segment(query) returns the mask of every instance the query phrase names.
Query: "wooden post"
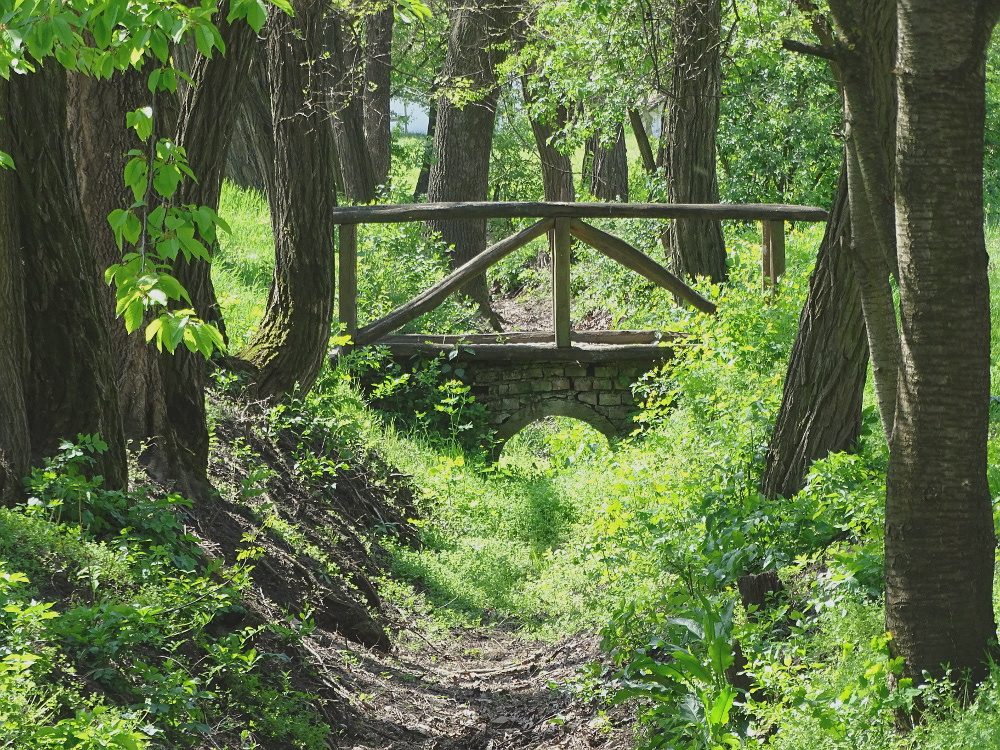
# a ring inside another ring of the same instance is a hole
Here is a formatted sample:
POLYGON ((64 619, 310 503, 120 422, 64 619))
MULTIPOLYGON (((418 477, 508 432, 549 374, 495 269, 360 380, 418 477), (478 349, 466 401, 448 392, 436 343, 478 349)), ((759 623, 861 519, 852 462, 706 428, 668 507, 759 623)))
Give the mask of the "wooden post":
POLYGON ((571 347, 570 292, 571 239, 570 230, 570 218, 556 218, 553 232, 554 240, 552 244, 554 248, 552 264, 553 326, 555 334, 555 341, 557 349, 571 347))
POLYGON ((341 224, 339 228, 338 262, 339 306, 338 312, 339 320, 345 331, 353 340, 358 330, 357 305, 357 224, 341 224))
POLYGON ((786 271, 785 251, 784 220, 765 220, 761 222, 762 228, 762 266, 765 289, 769 286, 776 290, 779 277, 786 271))

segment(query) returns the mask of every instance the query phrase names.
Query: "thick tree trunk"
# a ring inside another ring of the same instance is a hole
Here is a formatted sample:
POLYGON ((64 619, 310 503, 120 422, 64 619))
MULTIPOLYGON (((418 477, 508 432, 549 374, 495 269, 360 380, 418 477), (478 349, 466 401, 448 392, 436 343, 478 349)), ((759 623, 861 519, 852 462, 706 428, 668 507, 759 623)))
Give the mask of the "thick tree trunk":
MULTIPOLYGON (((721 0, 675 0, 673 25, 673 64, 670 105, 666 112, 662 141, 665 173, 668 187, 668 203, 718 203, 718 187, 716 165, 716 134, 718 126, 721 85, 721 0)), ((692 277, 705 275, 715 284, 727 280, 726 251, 719 222, 703 221, 674 221, 669 225, 667 235, 670 259, 676 273, 692 277)))
POLYGON ((391 50, 394 20, 393 5, 388 4, 365 18, 366 54, 363 99, 365 139, 369 152, 376 185, 388 185, 391 163, 391 121, 390 117, 391 77, 391 50))
POLYGON ((628 171, 628 163, 623 125, 619 125, 616 130, 614 140, 609 143, 603 142, 601 133, 596 133, 590 140, 589 150, 593 155, 590 170, 590 192, 598 199, 604 201, 618 201, 627 202, 629 198, 628 171))
MULTIPOLYGON (((459 80, 467 81, 469 93, 477 98, 461 107, 446 96, 439 97, 435 141, 436 162, 431 166, 428 189, 428 201, 474 201, 487 199, 491 145, 495 124, 498 91, 496 69, 507 53, 503 45, 515 19, 516 9, 497 0, 466 0, 450 10, 452 27, 443 75, 446 87, 459 80)), ((448 245, 455 246, 450 263, 456 269, 486 248, 487 242, 485 219, 430 223, 448 245)), ((489 298, 485 275, 464 286, 461 293, 478 303, 483 312, 489 314, 489 298)))
POLYGON ((335 226, 329 217, 336 202, 333 135, 323 93, 331 80, 322 57, 326 3, 316 0, 305 0, 294 4, 294 18, 273 9, 268 16, 268 60, 275 139, 274 189, 270 200, 275 246, 275 270, 264 319, 247 348, 240 355, 255 368, 257 395, 270 400, 280 399, 298 386, 305 393, 311 388, 326 356, 332 320, 334 288, 335 226))
POLYGON ((135 448, 146 445, 140 459, 152 476, 162 481, 178 476, 180 449, 168 416, 160 357, 152 346, 147 344, 141 330, 129 335, 120 319, 116 318, 114 290, 103 282, 103 270, 122 258, 107 218, 110 212, 130 205, 134 198, 122 179, 126 151, 144 147, 132 130, 125 126, 126 113, 150 102, 145 72, 130 69, 103 80, 81 75, 70 75, 70 128, 82 204, 97 265, 94 282, 100 293, 103 314, 109 329, 119 405, 125 439, 135 448))
MULTIPOLYGON (((18 199, 16 174, 8 169, 0 169, 0 504, 9 505, 22 497, 21 480, 28 474, 29 460, 29 443, 27 417, 23 396, 24 380, 27 364, 27 353, 24 335, 24 305, 20 255, 17 233, 17 211, 18 199)), ((12 143, 7 117, 9 88, 6 82, 0 82, 0 144, 12 143)))
POLYGON ((761 490, 769 498, 790 497, 802 488, 811 463, 832 452, 852 450, 860 434, 862 400, 868 364, 868 354, 859 291, 848 245, 850 241, 850 217, 848 207, 846 169, 842 168, 834 203, 811 277, 808 295, 800 317, 798 334, 792 352, 785 381, 782 401, 768 448, 761 490))
POLYGON ((75 440, 78 434, 99 434, 109 447, 91 470, 103 476, 107 487, 124 487, 127 481, 125 448, 112 365, 107 321, 102 314, 97 288, 98 272, 90 245, 78 191, 67 126, 67 83, 65 70, 50 61, 31 76, 14 76, 9 84, 9 108, 4 114, 11 128, 10 152, 16 161, 19 200, 16 206, 24 284, 25 319, 28 362, 23 387, 32 461, 38 462, 56 452, 62 439, 75 440))
POLYGON ((989 398, 990 320, 987 257, 983 232, 982 167, 985 108, 985 55, 990 33, 1000 11, 997 0, 910 0, 899 4, 899 52, 896 65, 899 102, 896 147, 896 233, 898 245, 902 351, 902 367, 887 482, 886 525, 886 624, 894 651, 904 658, 907 675, 943 675, 945 669, 975 682, 987 677, 986 650, 996 634, 992 595, 996 543, 986 473, 986 446, 989 398))

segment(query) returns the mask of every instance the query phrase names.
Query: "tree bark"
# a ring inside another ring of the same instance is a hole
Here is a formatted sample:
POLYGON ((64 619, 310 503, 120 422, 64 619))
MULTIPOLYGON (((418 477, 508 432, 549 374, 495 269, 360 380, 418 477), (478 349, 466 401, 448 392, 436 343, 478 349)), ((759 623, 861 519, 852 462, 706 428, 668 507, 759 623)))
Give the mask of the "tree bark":
POLYGON ((761 489, 768 498, 790 497, 802 489, 809 468, 813 462, 832 452, 852 450, 860 434, 862 400, 868 364, 868 353, 859 290, 848 246, 851 240, 846 167, 842 167, 834 202, 810 280, 809 292, 800 317, 798 334, 792 352, 785 380, 782 401, 768 448, 761 489))
MULTIPOLYGON (((23 283, 17 233, 18 196, 16 175, 12 170, 0 168, 0 504, 8 506, 22 497, 21 480, 28 474, 29 460, 29 442, 27 418, 23 395, 27 363, 24 317, 23 283)), ((5 81, 0 84, 0 144, 11 144, 11 136, 7 117, 9 86, 5 81)))
MULTIPOLYGON (((182 184, 175 199, 180 204, 205 205, 217 210, 231 142, 241 101, 240 94, 249 78, 256 35, 243 19, 232 24, 225 21, 227 3, 221 12, 218 26, 227 50, 225 56, 217 53, 210 59, 198 55, 191 72, 194 85, 187 88, 181 100, 175 141, 186 150, 189 165, 198 181, 182 184)), ((201 354, 179 346, 173 354, 162 353, 161 362, 168 418, 179 440, 181 465, 172 467, 197 492, 197 485, 207 483, 209 442, 204 399, 207 382, 207 364, 201 354)), ((203 320, 215 324, 224 334, 225 326, 212 281, 210 264, 201 260, 179 257, 173 272, 190 295, 195 310, 203 320)), ((205 243, 211 253, 216 249, 206 239, 205 243)))
POLYGON ((434 159, 434 144, 436 133, 438 108, 436 95, 429 104, 428 113, 428 123, 423 158, 414 191, 413 202, 418 202, 427 196, 431 166, 434 159))
POLYGON ((388 4, 365 17, 366 54, 363 103, 365 140, 369 151, 376 185, 388 186, 391 164, 391 128, 390 109, 392 64, 391 51, 394 21, 393 5, 388 4))
MULTIPOLYGON (((435 139, 436 162, 431 165, 427 195, 430 202, 482 200, 487 198, 491 146, 495 124, 498 87, 496 68, 507 54, 502 42, 507 41, 517 10, 502 0, 462 0, 449 11, 452 24, 443 76, 447 87, 463 82, 475 100, 459 106, 448 96, 439 97, 435 139)), ((450 262, 453 268, 458 268, 484 250, 487 244, 485 219, 446 222, 432 222, 430 227, 440 233, 445 243, 454 247, 450 262)), ((462 288, 461 293, 477 303, 483 313, 489 316, 489 295, 485 277, 479 277, 462 288)))
POLYGON ((126 152, 144 145, 125 124, 126 113, 149 103, 150 96, 144 71, 129 69, 104 80, 71 73, 69 105, 72 141, 81 200, 97 265, 94 282, 99 292, 101 311, 108 327, 124 436, 136 450, 145 445, 139 458, 151 476, 163 482, 178 475, 180 449, 167 413, 164 381, 160 358, 152 346, 147 344, 141 330, 129 335, 120 319, 115 316, 115 293, 103 280, 103 270, 121 259, 122 252, 118 248, 107 218, 111 211, 129 206, 134 198, 122 179, 126 152))
POLYGON ((898 243, 902 365, 887 483, 886 522, 886 623, 895 653, 904 658, 906 674, 943 676, 945 669, 976 682, 987 676, 986 650, 997 632, 992 605, 995 546, 991 501, 986 476, 986 446, 989 398, 990 322, 987 256, 983 231, 982 167, 985 108, 985 55, 990 33, 1000 11, 997 0, 908 0, 899 4, 899 51, 897 59, 898 117, 896 136, 896 234, 898 243))
POLYGON ((629 121, 639 149, 645 171, 651 175, 655 175, 657 171, 657 167, 656 162, 645 126, 642 119, 641 113, 635 109, 629 109, 629 121))
POLYGON ((331 82, 322 57, 326 3, 316 0, 303 0, 294 4, 295 17, 271 9, 268 19, 268 61, 275 140, 274 187, 270 202, 275 245, 275 269, 264 319, 247 348, 239 354, 256 370, 255 384, 259 397, 275 401, 298 387, 303 394, 311 388, 325 358, 332 323, 335 263, 335 226, 330 217, 336 202, 333 132, 325 109, 323 91, 331 82))
MULTIPOLYGON (((716 165, 716 145, 721 87, 721 0, 675 0, 673 25, 673 68, 671 84, 671 104, 666 111, 662 141, 668 200, 672 203, 718 203, 718 187, 716 165)), ((723 283, 728 277, 725 246, 719 222, 672 222, 666 231, 671 263, 679 276, 706 276, 714 283, 723 283)))
POLYGON ((893 179, 892 158, 895 136, 896 99, 893 72, 895 49, 895 3, 890 0, 863 2, 859 0, 831 0, 830 12, 838 38, 837 56, 843 89, 850 208, 852 219, 852 246, 866 325, 877 402, 887 442, 891 440, 896 400, 900 356, 896 312, 889 278, 896 265, 893 206, 893 179))
POLYGON ((240 94, 242 104, 238 113, 228 154, 226 169, 226 177, 242 187, 255 189, 269 196, 272 191, 274 152, 274 138, 270 107, 270 98, 265 49, 262 43, 255 41, 253 47, 253 57, 248 75, 240 94))
POLYGON ((341 14, 334 13, 326 22, 327 38, 334 72, 330 98, 330 110, 333 114, 332 122, 335 139, 335 153, 339 168, 341 189, 350 201, 363 204, 372 202, 376 196, 376 180, 371 156, 366 139, 363 104, 365 82, 363 78, 364 61, 358 42, 341 14))
MULTIPOLYGON (((529 119, 540 160, 542 172, 544 201, 557 202, 573 202, 576 196, 571 161, 569 155, 562 152, 552 144, 553 137, 558 130, 564 128, 568 120, 568 109, 564 106, 559 106, 556 111, 554 122, 548 122, 529 115, 529 119)), ((521 77, 524 100, 529 109, 534 99, 530 74, 521 77)))
POLYGON ((10 125, 10 154, 15 158, 18 199, 16 207, 24 285, 24 302, 28 376, 22 381, 32 462, 38 463, 57 452, 61 440, 75 441, 78 434, 99 434, 109 447, 90 470, 103 476, 107 487, 122 488, 127 482, 125 448, 114 378, 107 322, 101 311, 97 288, 98 273, 84 220, 68 133, 66 71, 51 61, 29 76, 14 76, 9 83, 8 109, 4 114, 10 125))
POLYGON ((610 144, 603 142, 601 134, 597 133, 591 138, 589 149, 593 155, 590 170, 590 192, 598 199, 604 201, 620 201, 625 202, 629 201, 628 164, 623 126, 619 125, 616 130, 614 139, 610 144))

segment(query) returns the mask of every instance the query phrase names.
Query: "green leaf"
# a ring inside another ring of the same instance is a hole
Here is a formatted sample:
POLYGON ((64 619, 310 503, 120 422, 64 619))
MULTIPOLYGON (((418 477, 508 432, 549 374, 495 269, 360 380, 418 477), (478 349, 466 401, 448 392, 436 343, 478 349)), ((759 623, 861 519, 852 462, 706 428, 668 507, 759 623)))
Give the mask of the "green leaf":
POLYGON ((135 130, 140 140, 145 141, 152 135, 153 125, 153 112, 151 106, 145 106, 127 114, 127 124, 135 130))
POLYGON ((710 725, 719 726, 724 726, 728 723, 730 713, 736 694, 736 690, 732 686, 727 684, 716 698, 712 706, 709 716, 709 721, 710 725))
POLYGON ((711 671, 698 659, 693 655, 686 651, 675 651, 672 655, 678 665, 678 671, 682 672, 685 676, 692 676, 701 681, 707 684, 712 684, 713 680, 711 671))
POLYGON ((150 322, 145 331, 145 339, 148 344, 155 337, 158 350, 162 351, 162 329, 165 316, 161 316, 150 322))
POLYGON ((124 180, 126 184, 132 191, 136 201, 142 200, 147 188, 147 165, 144 158, 138 156, 131 159, 126 165, 124 171, 124 180))
POLYGON ((150 48, 162 64, 166 65, 169 57, 169 41, 166 35, 158 29, 153 29, 149 39, 150 48))
POLYGON ((134 331, 141 325, 144 312, 144 306, 141 298, 137 297, 125 307, 123 315, 127 333, 131 334, 134 331))
POLYGON ((15 163, 10 155, 0 150, 0 168, 15 168, 15 163))
POLYGON ((263 3, 258 0, 254 0, 247 4, 246 20, 257 34, 260 32, 266 20, 266 10, 263 3))
POLYGON ((211 31, 207 26, 197 26, 195 29, 195 38, 197 47, 200 53, 207 58, 211 59, 216 40, 211 31))
POLYGON ((181 173, 174 164, 160 166, 155 170, 153 182, 154 189, 162 196, 166 198, 172 197, 180 183, 181 177, 181 173))

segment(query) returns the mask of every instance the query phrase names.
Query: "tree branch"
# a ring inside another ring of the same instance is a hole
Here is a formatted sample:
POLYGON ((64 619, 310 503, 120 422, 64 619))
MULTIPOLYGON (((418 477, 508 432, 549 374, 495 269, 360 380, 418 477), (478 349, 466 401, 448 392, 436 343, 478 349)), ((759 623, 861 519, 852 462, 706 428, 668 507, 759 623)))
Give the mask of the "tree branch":
POLYGON ((782 39, 782 46, 785 50, 818 57, 836 62, 839 62, 840 56, 837 49, 826 46, 813 44, 790 39, 782 39))

